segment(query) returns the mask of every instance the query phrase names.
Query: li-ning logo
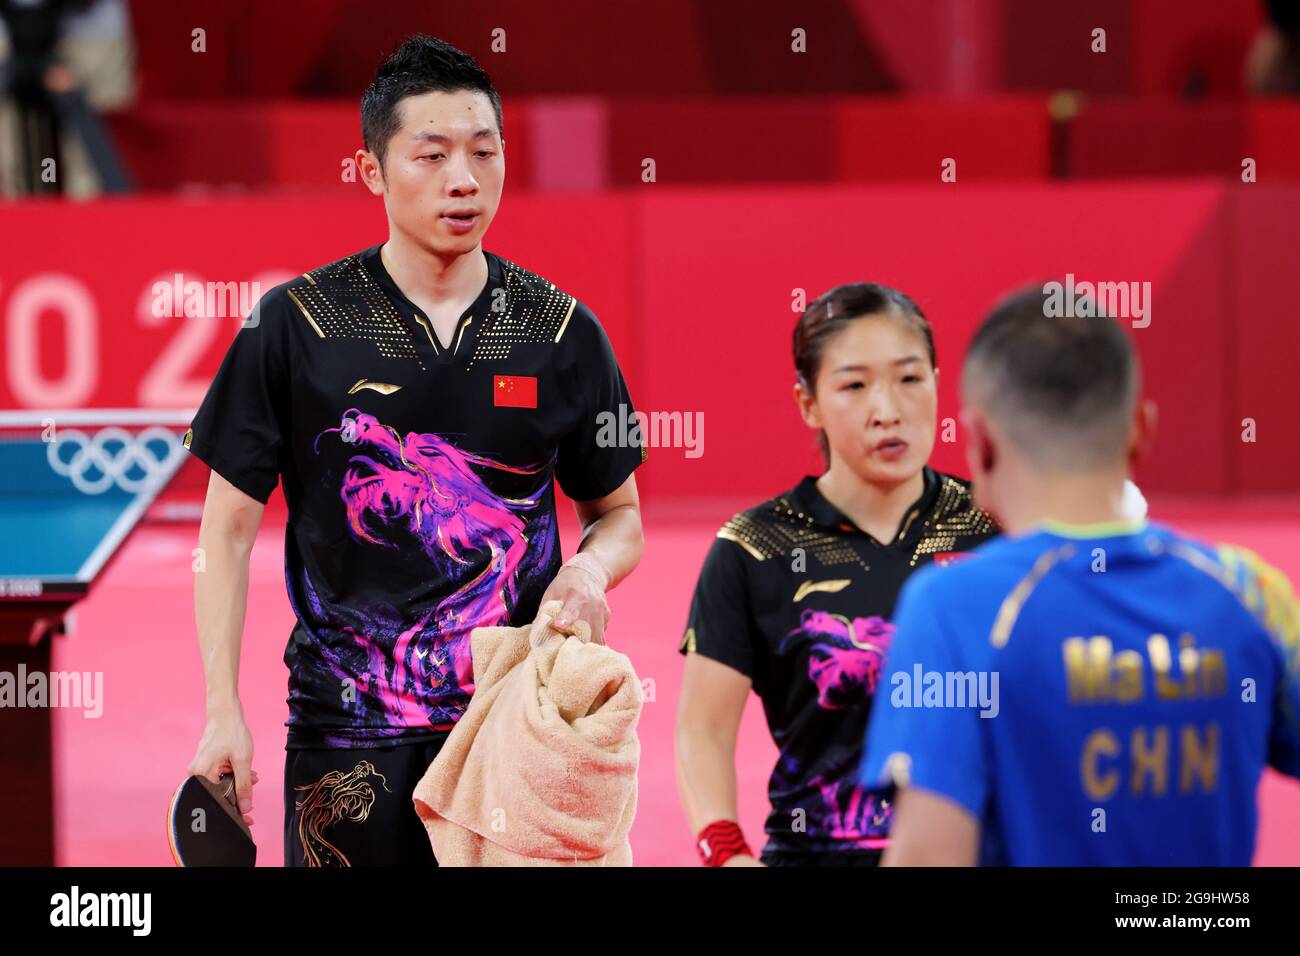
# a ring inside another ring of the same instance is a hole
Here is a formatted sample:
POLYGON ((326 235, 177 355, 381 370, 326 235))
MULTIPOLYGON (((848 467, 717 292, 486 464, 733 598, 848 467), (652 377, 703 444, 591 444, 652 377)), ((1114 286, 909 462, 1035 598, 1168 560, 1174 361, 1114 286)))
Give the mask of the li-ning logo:
POLYGON ((178 456, 184 454, 184 447, 173 432, 161 427, 152 427, 134 435, 122 428, 108 427, 90 436, 80 430, 68 428, 59 429, 47 442, 47 461, 55 473, 68 478, 77 490, 88 495, 101 494, 114 486, 132 495, 155 487, 178 456))

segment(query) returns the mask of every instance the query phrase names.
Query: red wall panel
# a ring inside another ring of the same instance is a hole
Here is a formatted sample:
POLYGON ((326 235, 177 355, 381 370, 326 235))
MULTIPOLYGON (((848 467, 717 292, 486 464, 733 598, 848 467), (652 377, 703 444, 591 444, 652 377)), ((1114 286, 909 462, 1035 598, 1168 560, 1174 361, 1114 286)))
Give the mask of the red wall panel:
MULTIPOLYGON (((386 219, 379 199, 300 200, 268 199, 218 200, 131 200, 76 204, 32 202, 2 208, 6 228, 0 234, 0 317, 6 372, 0 379, 0 407, 42 407, 42 397, 66 397, 71 403, 91 407, 188 407, 198 402, 240 319, 151 315, 153 283, 182 274, 186 281, 259 282, 261 291, 305 271, 387 239, 386 219), (91 359, 84 376, 76 368, 82 348, 91 359), (160 363, 179 362, 171 374, 160 370, 160 363)), ((506 195, 486 245, 572 291, 594 308, 617 345, 630 341, 629 261, 626 252, 628 226, 626 202, 616 197, 574 198, 560 203, 506 195), (591 257, 592 248, 602 251, 598 267, 591 257)))
POLYGON ((657 182, 649 187, 714 183, 829 181, 836 173, 836 106, 831 98, 766 97, 762 98, 635 99, 612 102, 608 111, 609 181, 616 186, 642 186, 642 160, 655 159, 657 182))
POLYGON ((848 181, 893 180, 925 181, 940 185, 941 161, 948 157, 956 160, 957 183, 1047 178, 1050 171, 1050 120, 1045 96, 994 96, 976 100, 907 98, 902 100, 854 98, 838 100, 835 178, 848 181))
MULTIPOLYGON (((817 446, 792 407, 792 291, 802 288, 810 298, 837 283, 870 278, 902 289, 917 298, 935 326, 940 360, 940 418, 956 418, 960 356, 979 318, 1008 289, 1072 271, 1080 280, 1152 282, 1152 323, 1131 333, 1145 364, 1148 391, 1162 409, 1155 455, 1139 476, 1152 491, 1295 490, 1300 444, 1290 440, 1300 405, 1291 377, 1290 279, 1300 192, 1296 187, 1191 182, 1075 186, 741 189, 642 188, 592 197, 506 197, 487 246, 554 280, 590 304, 610 334, 640 410, 704 415, 704 456, 691 459, 682 447, 653 447, 639 483, 656 497, 764 497, 818 467, 817 446), (1238 432, 1242 416, 1258 419, 1260 441, 1243 449, 1238 432)), ((0 237, 0 407, 43 409, 68 405, 186 407, 199 401, 238 320, 151 316, 151 283, 176 274, 207 280, 276 282, 385 238, 382 205, 366 199, 269 199, 104 201, 82 205, 37 203, 3 207, 0 237)), ((936 447, 936 466, 962 471, 960 442, 936 447)))
POLYGON ((1124 100, 1087 99, 1069 127, 1069 175, 1084 178, 1148 176, 1239 176, 1243 157, 1249 155, 1250 125, 1246 105, 1236 102, 1188 103, 1162 99, 1124 100))
MULTIPOLYGON (((1255 100, 1247 107, 1250 136, 1248 155, 1256 160, 1258 182, 1266 183, 1284 179, 1300 180, 1300 103, 1290 99, 1255 100)), ((1240 159, 1235 175, 1240 176, 1240 159)))
MULTIPOLYGON (((179 101, 151 102, 109 117, 112 135, 135 186, 147 194, 195 187, 211 191, 232 190, 331 193, 337 198, 349 198, 365 191, 353 175, 352 181, 342 180, 343 162, 363 146, 357 101, 271 101, 254 104, 242 101, 179 101)), ((516 191, 529 188, 532 181, 530 101, 506 101, 503 105, 509 183, 516 191)))
POLYGON ((1300 222, 1300 190, 1274 187, 1263 183, 1234 187, 1234 242, 1226 249, 1232 272, 1233 297, 1223 317, 1227 339, 1232 348, 1234 385, 1233 398, 1225 412, 1230 449, 1231 474, 1234 491, 1295 491, 1300 482, 1300 378, 1296 375, 1300 346, 1294 278, 1297 265, 1296 225, 1300 222), (1242 419, 1255 420, 1256 442, 1242 442, 1242 419))
MULTIPOLYGON (((1220 354, 1224 261, 1218 240, 1203 238, 1218 222, 1221 188, 1208 184, 1150 187, 907 188, 660 193, 643 203, 644 314, 671 319, 644 332, 643 389, 653 410, 699 409, 705 411, 705 455, 689 460, 678 450, 651 451, 657 491, 674 495, 772 494, 818 464, 814 442, 793 409, 790 335, 796 316, 790 308, 792 289, 805 288, 810 298, 841 282, 875 279, 916 297, 935 327, 940 363, 940 417, 956 417, 960 356, 981 315, 1008 289, 1068 272, 1093 281, 1152 281, 1155 304, 1150 328, 1134 331, 1152 393, 1165 411, 1157 455, 1143 471, 1143 481, 1154 490, 1225 491, 1228 482, 1222 444, 1226 373, 1220 354), (686 237, 681 224, 701 217, 711 225, 707 232, 686 237)), ((936 466, 962 471, 960 444, 936 446, 936 466)))

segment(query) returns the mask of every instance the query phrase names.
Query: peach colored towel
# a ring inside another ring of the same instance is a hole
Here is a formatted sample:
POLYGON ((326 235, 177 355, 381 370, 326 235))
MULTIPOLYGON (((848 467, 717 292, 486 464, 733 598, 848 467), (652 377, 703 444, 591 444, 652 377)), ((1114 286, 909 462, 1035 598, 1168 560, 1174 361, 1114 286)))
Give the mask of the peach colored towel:
POLYGON ((477 627, 470 636, 475 682, 472 701, 414 792, 414 805, 427 829, 437 861, 443 866, 632 865, 629 831, 635 815, 640 744, 635 732, 643 701, 641 686, 627 656, 590 641, 589 627, 579 620, 573 637, 549 628, 561 602, 551 601, 542 608, 531 627, 477 627))

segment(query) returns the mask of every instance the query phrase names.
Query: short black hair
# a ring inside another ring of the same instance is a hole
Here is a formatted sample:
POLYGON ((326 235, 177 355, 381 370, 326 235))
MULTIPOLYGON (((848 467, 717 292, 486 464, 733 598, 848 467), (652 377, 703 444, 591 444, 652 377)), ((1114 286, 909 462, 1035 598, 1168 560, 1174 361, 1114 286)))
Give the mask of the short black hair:
POLYGON ((1141 374, 1133 347, 1117 322, 1106 316, 1060 316, 1048 304, 1050 296, 1046 283, 1012 294, 994 308, 976 332, 967 351, 963 369, 963 387, 967 400, 987 411, 1022 453, 1041 465, 1068 471, 1110 464, 1125 454, 1141 374))
POLYGON ((409 36, 379 67, 374 79, 363 95, 361 102, 361 123, 364 146, 378 157, 382 167, 389 141, 400 129, 399 103, 404 98, 432 92, 458 92, 467 90, 484 93, 491 101, 500 135, 504 142, 501 99, 489 76, 470 55, 440 39, 423 34, 409 36))
MULTIPOLYGON (((899 319, 924 341, 931 368, 936 369, 936 353, 932 329, 926 317, 915 301, 901 291, 873 282, 854 282, 836 286, 817 297, 809 304, 796 323, 792 338, 792 350, 797 379, 809 393, 814 391, 826 347, 846 326, 859 319, 871 316, 890 316, 899 319)), ((818 432, 818 440, 825 462, 830 465, 830 449, 824 432, 818 432)))

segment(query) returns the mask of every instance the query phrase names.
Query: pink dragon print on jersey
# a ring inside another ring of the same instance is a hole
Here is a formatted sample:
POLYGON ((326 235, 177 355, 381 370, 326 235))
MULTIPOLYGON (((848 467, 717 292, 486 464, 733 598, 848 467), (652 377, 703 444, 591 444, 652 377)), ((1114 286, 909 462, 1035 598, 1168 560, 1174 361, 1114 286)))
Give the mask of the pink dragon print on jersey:
MULTIPOLYGON (((777 651, 782 654, 797 654, 800 647, 807 647, 807 676, 817 690, 817 706, 829 719, 865 723, 867 710, 880 682, 885 656, 894 638, 894 625, 880 616, 854 617, 808 608, 801 613, 799 625, 783 638, 777 651)), ((864 789, 855 782, 861 747, 859 737, 852 745, 837 744, 822 752, 805 756, 785 755, 774 770, 773 786, 779 791, 805 794, 800 801, 807 812, 806 831, 811 841, 878 850, 886 845, 893 808, 887 794, 864 789)))
MULTIPOLYGON (((455 591, 413 617, 389 606, 354 609, 325 606, 307 580, 308 603, 314 613, 328 617, 364 651, 365 665, 325 652, 324 659, 337 679, 351 678, 357 685, 362 722, 371 706, 378 705, 388 727, 446 726, 454 721, 473 688, 469 633, 474 627, 506 624, 515 604, 528 545, 526 513, 536 509, 551 476, 545 465, 520 469, 463 451, 436 434, 411 432, 403 436, 373 416, 349 408, 338 427, 324 430, 316 439, 316 452, 330 439, 344 443, 349 456, 339 489, 352 538, 383 548, 418 548, 445 580, 465 580, 455 591), (502 498, 487 487, 475 468, 539 478, 522 498, 502 498)), ((549 521, 543 516, 532 523, 543 553, 529 557, 530 569, 544 568, 550 557, 549 521)))
POLYGON ((784 653, 800 639, 809 639, 808 676, 818 688, 818 706, 828 710, 837 710, 869 698, 875 691, 881 672, 884 656, 893 640, 895 626, 879 616, 853 618, 820 610, 806 609, 801 616, 800 625, 783 640, 779 652, 784 653))

